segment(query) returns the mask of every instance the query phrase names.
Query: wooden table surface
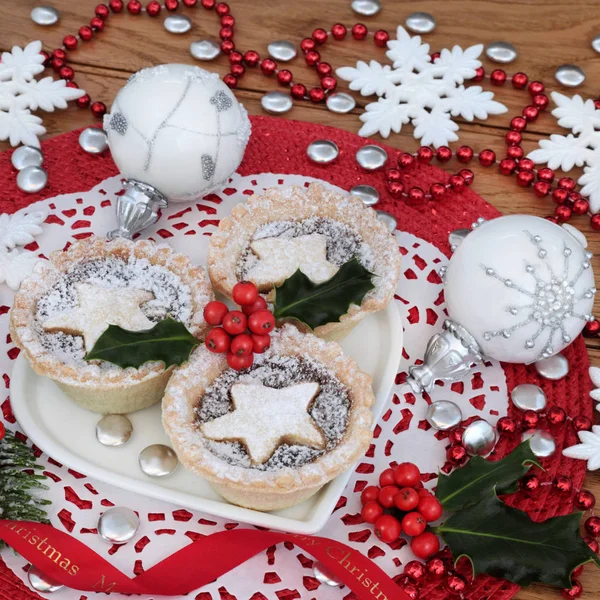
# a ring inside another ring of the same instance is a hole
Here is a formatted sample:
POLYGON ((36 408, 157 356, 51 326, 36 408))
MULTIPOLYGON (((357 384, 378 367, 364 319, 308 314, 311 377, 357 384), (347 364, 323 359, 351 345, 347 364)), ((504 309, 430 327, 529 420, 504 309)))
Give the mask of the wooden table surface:
MULTIPOLYGON (((587 74, 587 82, 575 91, 586 97, 596 97, 600 91, 600 57, 590 46, 591 39, 600 32, 600 15, 597 4, 590 0, 515 0, 508 2, 497 0, 427 0, 416 3, 405 0, 382 0, 383 9, 376 17, 360 17, 352 12, 349 0, 304 0, 300 1, 230 0, 231 11, 235 18, 235 44, 241 50, 254 49, 265 57, 267 44, 276 39, 287 39, 297 44, 317 27, 329 28, 336 21, 350 26, 358 21, 366 23, 370 30, 385 28, 394 37, 395 28, 414 10, 428 11, 436 17, 437 29, 425 38, 434 51, 457 44, 463 47, 500 40, 512 42, 520 52, 517 61, 507 67, 508 74, 521 71, 546 83, 549 89, 573 93, 554 82, 553 73, 558 65, 568 63, 579 65, 587 74)), ((190 42, 197 39, 218 39, 218 19, 213 11, 182 7, 179 12, 192 17, 193 27, 189 34, 178 36, 167 33, 162 26, 165 10, 158 19, 124 13, 111 16, 104 31, 69 55, 77 81, 92 97, 108 105, 130 74, 144 67, 170 62, 195 63, 189 52, 190 42)), ((91 0, 50 0, 42 2, 0 0, 0 51, 40 38, 46 51, 59 47, 64 36, 75 33, 94 16, 95 1, 91 0), (46 28, 33 24, 28 13, 37 4, 51 4, 59 9, 61 18, 57 25, 46 28)), ((495 170, 475 167, 475 191, 504 213, 527 213, 542 216, 552 213, 554 206, 549 198, 538 199, 532 192, 518 187, 514 179, 502 176, 495 170)), ((527 98, 527 92, 514 90, 509 84, 496 90, 498 99, 509 107, 509 113, 481 122, 460 124, 460 143, 471 145, 474 149, 493 148, 501 158, 505 149, 504 140, 510 118, 519 113, 527 98)), ((368 41, 329 42, 322 50, 323 59, 336 67, 353 64, 358 58, 385 61, 384 51, 368 41)), ((347 115, 333 115, 322 105, 296 101, 294 108, 284 117, 333 125, 354 132, 359 129, 359 108, 347 115)), ((236 94, 251 114, 262 114, 260 99, 266 91, 277 89, 276 82, 251 69, 241 82, 236 94)), ((84 126, 92 121, 89 111, 73 106, 66 110, 42 114, 49 137, 84 126)), ((526 153, 533 148, 539 139, 559 130, 551 115, 542 115, 524 136, 526 153)), ((588 566, 581 579, 585 592, 582 598, 590 600, 600 597, 600 571, 588 566)), ((316 75, 299 57, 289 65, 297 81, 313 87, 317 82, 316 75)), ((400 135, 393 134, 385 143, 413 152, 419 144, 412 136, 412 127, 407 126, 400 135)), ((517 594, 520 600, 547 600, 560 597, 559 592, 540 586, 534 586, 517 594)), ((600 253, 600 232, 591 232, 587 217, 578 217, 570 221, 588 236, 590 251, 600 253)), ((600 341, 594 340, 587 343, 592 364, 600 366, 600 341)), ((223 75, 228 71, 228 59, 223 55, 207 66, 223 75)), ((585 484, 600 498, 600 475, 589 474, 585 484)), ((600 274, 600 259, 593 258, 594 269, 600 274)), ((595 314, 600 316, 600 297, 596 298, 595 314)), ((484 66, 489 72, 494 66, 484 58, 484 66)), ((359 107, 364 106, 366 100, 357 96, 359 107)), ((0 151, 8 149, 8 144, 0 142, 0 151)))

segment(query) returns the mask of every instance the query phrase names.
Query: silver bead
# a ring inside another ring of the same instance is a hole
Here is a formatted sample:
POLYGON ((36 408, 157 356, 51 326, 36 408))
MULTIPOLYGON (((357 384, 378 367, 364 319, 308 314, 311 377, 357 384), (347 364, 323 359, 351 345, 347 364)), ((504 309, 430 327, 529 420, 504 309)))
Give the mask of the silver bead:
POLYGON ((366 145, 359 149, 356 154, 356 159, 359 165, 364 169, 368 171, 378 170, 384 166, 388 159, 387 152, 378 146, 374 145, 366 145))
POLYGON ((507 64, 512 62, 517 59, 518 54, 516 49, 511 43, 499 41, 489 44, 486 48, 486 55, 490 60, 494 62, 507 64))
POLYGON ((356 106, 356 101, 352 96, 346 93, 341 92, 328 95, 326 102, 327 109, 332 112, 339 114, 344 114, 353 110, 356 106))
POLYGON ((591 44, 592 48, 598 53, 600 53, 600 34, 596 36, 595 36, 592 41, 591 44))
POLYGON ((265 94, 261 99, 262 108, 267 112, 273 114, 283 114, 288 112, 293 107, 293 100, 289 94, 279 91, 272 91, 265 94))
POLYGON ((575 65, 566 64, 558 67, 555 73, 555 79, 562 85, 568 87, 577 87, 584 83, 586 78, 585 73, 580 67, 575 65))
POLYGON ((83 150, 91 154, 99 154, 108 148, 108 138, 106 133, 103 129, 96 127, 90 127, 85 129, 80 133, 79 140, 79 144, 83 150))
POLYGON ((358 185, 351 188, 350 193, 353 196, 358 197, 362 201, 364 205, 369 206, 374 206, 379 200, 379 195, 377 191, 374 187, 367 185, 358 185))
POLYGON ((316 579, 322 584, 333 587, 338 586, 344 585, 345 584, 341 581, 332 573, 322 563, 317 561, 313 565, 313 573, 316 579))
POLYGON ((30 166, 41 166, 43 162, 43 155, 39 148, 31 146, 20 146, 15 150, 11 156, 11 163, 18 171, 30 166))
POLYGON ((435 18, 431 14, 424 12, 416 12, 409 15, 406 19, 405 24, 407 29, 413 33, 422 34, 432 33, 436 26, 435 18))
POLYGON ((426 419, 434 429, 445 431, 456 427, 462 420, 462 414, 458 405, 453 402, 444 400, 436 401, 429 405, 426 414, 426 419))
POLYGON ((547 400, 545 394, 542 389, 535 385, 531 384, 519 384, 512 389, 511 398, 514 405, 521 410, 533 410, 537 412, 543 410, 547 404, 547 400))
POLYGON ((21 170, 17 175, 16 181, 19 189, 28 193, 34 193, 40 191, 47 185, 48 177, 46 170, 41 167, 35 166, 28 166, 21 170))
POLYGON ((139 528, 140 520, 136 513, 129 508, 121 507, 111 507, 100 516, 97 527, 99 535, 108 543, 120 545, 124 544, 131 540, 136 534, 139 528))
POLYGON ((181 34, 186 33, 192 28, 192 23, 188 16, 181 15, 171 15, 166 17, 163 23, 165 30, 170 33, 177 34, 181 34))
POLYGON ((96 436, 99 442, 106 446, 119 446, 124 444, 130 439, 133 429, 131 422, 126 416, 118 414, 111 414, 103 417, 96 425, 96 436))
POLYGON ((363 16, 372 16, 377 14, 381 10, 381 5, 379 0, 352 0, 351 7, 354 12, 363 16))
POLYGON ((452 252, 460 245, 465 238, 471 231, 470 229, 459 229, 451 232, 448 237, 448 242, 451 248, 452 252))
POLYGON ((195 59, 203 61, 211 61, 217 58, 221 52, 220 47, 218 44, 211 40, 198 40, 190 44, 190 53, 195 59))
POLYGON ((559 380, 565 377, 569 371, 569 367, 568 360, 561 354, 557 354, 546 359, 538 361, 535 364, 536 371, 543 377, 550 380, 559 380))
POLYGON ((337 158, 339 154, 338 146, 333 142, 329 140, 322 140, 316 140, 310 143, 307 148, 307 157, 313 162, 320 164, 326 164, 331 162, 337 158))
POLYGON ((278 40, 268 44, 267 50, 270 56, 274 59, 283 62, 288 62, 294 59, 297 55, 297 48, 292 42, 285 40, 278 40))
POLYGON ((462 444, 470 455, 488 456, 493 450, 497 441, 497 433, 495 429, 491 424, 484 420, 478 420, 473 422, 465 428, 462 437, 462 444))
POLYGON ((548 457, 553 455, 556 449, 556 445, 554 439, 551 434, 543 430, 530 430, 522 433, 521 440, 522 441, 530 440, 531 449, 534 455, 540 458, 548 457))
POLYGON ((394 232, 397 227, 397 222, 394 216, 384 211, 380 210, 376 210, 377 215, 379 220, 386 224, 391 232, 394 232))
POLYGON ((29 583, 33 589, 41 593, 52 593, 60 590, 65 586, 53 580, 46 575, 35 566, 31 565, 27 574, 29 583))
POLYGON ((32 21, 38 25, 44 26, 48 26, 53 25, 57 23, 59 19, 59 14, 58 10, 53 7, 49 6, 39 6, 32 9, 30 15, 32 21))
POLYGON ((174 451, 168 446, 160 444, 155 444, 145 448, 139 455, 139 464, 142 471, 147 475, 151 477, 164 477, 171 474, 178 467, 178 458, 174 451))

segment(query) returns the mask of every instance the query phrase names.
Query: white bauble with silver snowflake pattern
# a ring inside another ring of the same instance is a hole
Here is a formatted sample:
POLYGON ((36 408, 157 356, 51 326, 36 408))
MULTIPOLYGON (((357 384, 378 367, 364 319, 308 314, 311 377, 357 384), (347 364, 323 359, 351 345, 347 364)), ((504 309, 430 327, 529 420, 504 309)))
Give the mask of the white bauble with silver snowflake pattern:
POLYGON ((104 122, 112 155, 122 174, 127 178, 153 187, 170 201, 186 201, 196 199, 223 185, 240 164, 250 135, 250 123, 246 111, 216 73, 212 73, 195 66, 180 64, 167 64, 141 70, 132 76, 127 83, 118 93, 104 122))
POLYGON ((591 256, 571 234, 563 228, 547 220, 528 215, 512 215, 485 222, 468 235, 452 256, 445 275, 445 298, 450 319, 464 327, 476 340, 485 356, 501 361, 527 364, 556 354, 569 344, 582 330, 586 322, 593 319, 591 315, 595 292, 593 272, 590 263, 591 256))

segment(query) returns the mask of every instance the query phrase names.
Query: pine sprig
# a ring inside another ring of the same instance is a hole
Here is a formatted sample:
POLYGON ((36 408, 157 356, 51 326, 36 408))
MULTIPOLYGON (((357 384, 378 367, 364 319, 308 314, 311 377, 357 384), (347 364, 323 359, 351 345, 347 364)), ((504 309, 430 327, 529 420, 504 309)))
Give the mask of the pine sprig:
POLYGON ((48 522, 46 512, 43 507, 52 503, 48 500, 40 497, 34 491, 49 489, 43 482, 47 478, 38 472, 43 468, 36 463, 35 457, 31 449, 23 442, 16 437, 13 432, 7 430, 4 437, 0 443, 0 518, 10 520, 25 520, 41 522, 48 522))

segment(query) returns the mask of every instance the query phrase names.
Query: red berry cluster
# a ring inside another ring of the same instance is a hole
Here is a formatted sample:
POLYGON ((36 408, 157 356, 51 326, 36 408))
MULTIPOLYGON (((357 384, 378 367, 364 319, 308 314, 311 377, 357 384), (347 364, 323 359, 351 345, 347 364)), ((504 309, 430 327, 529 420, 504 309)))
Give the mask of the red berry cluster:
POLYGON ((394 543, 402 533, 412 537, 411 549, 416 556, 423 559, 428 558, 440 550, 439 538, 431 532, 425 531, 428 523, 438 520, 442 514, 442 507, 439 501, 427 490, 421 484, 419 467, 411 463, 400 463, 396 468, 389 468, 382 472, 379 479, 380 486, 370 486, 364 489, 361 495, 362 508, 361 515, 365 522, 373 524, 378 538, 387 543, 394 543))
POLYGON ((240 282, 235 285, 232 292, 233 301, 240 305, 241 310, 230 310, 223 302, 212 301, 207 304, 204 310, 204 318, 207 323, 214 326, 206 337, 205 344, 209 351, 216 353, 227 353, 227 362, 232 369, 241 370, 249 368, 253 363, 254 353, 262 353, 269 347, 271 342, 269 334, 274 329, 275 320, 271 311, 267 309, 267 304, 264 298, 259 296, 257 287, 252 282, 240 282))

